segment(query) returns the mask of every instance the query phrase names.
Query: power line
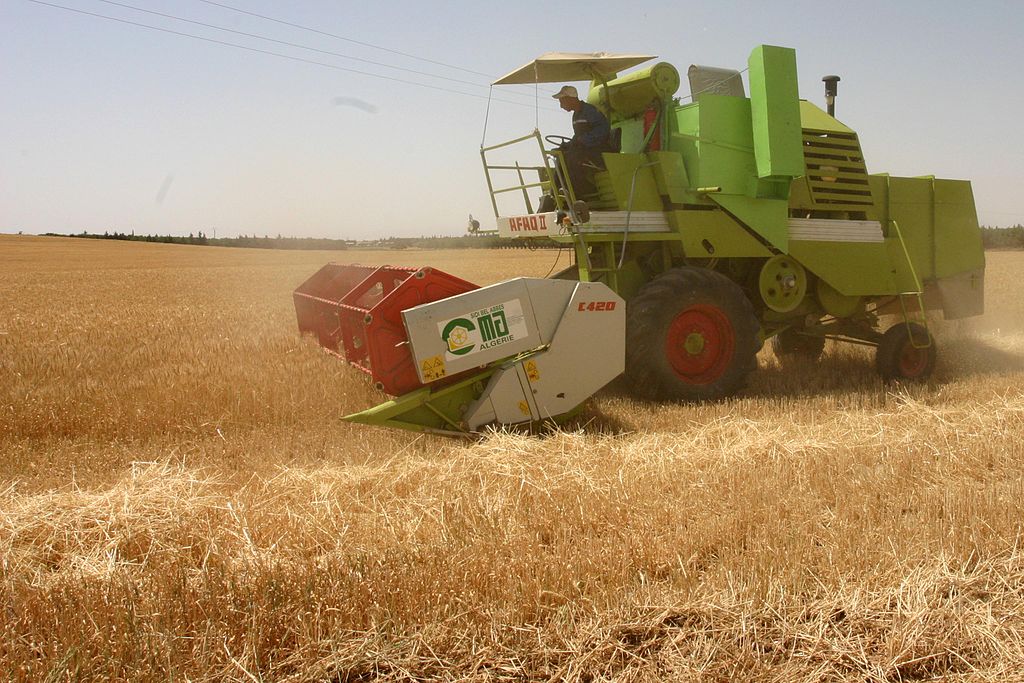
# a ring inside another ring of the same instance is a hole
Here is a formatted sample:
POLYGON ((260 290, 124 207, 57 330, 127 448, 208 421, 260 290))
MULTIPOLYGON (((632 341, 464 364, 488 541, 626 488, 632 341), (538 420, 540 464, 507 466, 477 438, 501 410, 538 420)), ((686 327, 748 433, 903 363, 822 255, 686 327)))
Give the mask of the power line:
MULTIPOLYGON (((415 70, 317 48, 297 43, 276 39, 268 36, 246 32, 148 9, 112 0, 97 0, 103 3, 199 26, 300 49, 391 69, 476 87, 487 87, 487 85, 476 82, 458 79, 422 71, 415 70)), ((514 92, 510 94, 532 97, 528 93, 514 92)))
MULTIPOLYGON (((33 3, 84 15, 157 31, 220 45, 323 67, 345 72, 357 74, 424 88, 481 99, 488 99, 487 96, 443 87, 345 67, 334 64, 304 58, 216 39, 110 16, 39 0, 26 0, 33 3)), ((491 100, 513 105, 533 108, 532 105, 520 102, 492 98, 491 100)))
MULTIPOLYGON (((319 29, 261 14, 212 0, 197 0, 206 4, 222 8, 245 15, 254 17, 286 26, 366 47, 409 58, 415 60, 440 66, 487 78, 489 83, 494 80, 495 76, 463 67, 401 51, 329 32, 319 29)), ((528 93, 512 91, 506 88, 506 92, 512 92, 518 95, 524 95, 528 93)), ((534 96, 531 92, 528 96, 534 96)), ((546 108, 553 111, 553 108, 546 108)))
POLYGON ((206 4, 223 8, 239 13, 295 28, 359 45, 387 52, 420 61, 492 79, 491 75, 481 72, 415 55, 324 31, 314 28, 290 22, 242 9, 212 0, 198 0, 206 4))

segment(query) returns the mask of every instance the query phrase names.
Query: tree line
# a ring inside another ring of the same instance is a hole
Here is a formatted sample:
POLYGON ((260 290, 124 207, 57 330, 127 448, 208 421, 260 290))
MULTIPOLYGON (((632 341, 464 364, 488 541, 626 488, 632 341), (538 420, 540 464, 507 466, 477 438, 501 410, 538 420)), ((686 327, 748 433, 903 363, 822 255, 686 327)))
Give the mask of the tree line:
POLYGON ((981 226, 983 245, 988 249, 1024 249, 1024 226, 1019 224, 1006 228, 1000 228, 981 226))
MULTIPOLYGON (((241 235, 237 237, 210 238, 201 231, 184 236, 160 235, 140 235, 117 232, 91 233, 84 231, 73 235, 44 233, 49 236, 136 241, 179 244, 275 249, 310 250, 386 249, 526 248, 548 247, 553 245, 525 240, 506 240, 493 235, 427 236, 405 238, 393 237, 376 240, 352 240, 300 237, 241 235)), ((986 249, 1024 249, 1024 225, 1018 224, 1007 228, 981 226, 982 243, 986 249)))
POLYGON ((45 232, 44 236, 67 237, 195 245, 273 249, 310 250, 389 249, 431 248, 435 249, 478 248, 500 248, 509 246, 509 241, 486 235, 443 236, 425 236, 406 238, 393 237, 377 240, 353 240, 301 237, 242 235, 235 237, 209 237, 201 231, 184 236, 151 234, 141 235, 118 232, 91 233, 85 232, 69 235, 45 232))

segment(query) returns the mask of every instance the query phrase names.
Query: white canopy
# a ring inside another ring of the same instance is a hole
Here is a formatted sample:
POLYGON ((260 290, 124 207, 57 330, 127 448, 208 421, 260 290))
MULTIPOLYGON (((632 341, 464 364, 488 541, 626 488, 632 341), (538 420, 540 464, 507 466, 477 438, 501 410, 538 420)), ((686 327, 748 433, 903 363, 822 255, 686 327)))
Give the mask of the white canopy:
POLYGON ((548 52, 494 82, 493 85, 546 83, 559 83, 599 79, 656 58, 651 55, 596 53, 576 53, 548 52))

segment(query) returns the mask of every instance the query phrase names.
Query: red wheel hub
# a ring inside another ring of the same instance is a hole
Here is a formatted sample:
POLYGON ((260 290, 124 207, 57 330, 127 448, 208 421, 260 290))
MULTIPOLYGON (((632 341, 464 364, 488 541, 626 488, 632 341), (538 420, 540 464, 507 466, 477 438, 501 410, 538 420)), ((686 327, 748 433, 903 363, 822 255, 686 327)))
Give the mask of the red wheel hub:
POLYGON ((721 377, 731 363, 735 348, 735 332, 729 319, 721 309, 712 305, 698 304, 681 311, 672 321, 667 332, 665 350, 667 359, 676 375, 685 382, 692 384, 709 384, 721 377))
POLYGON ((900 352, 898 363, 899 372, 901 376, 910 379, 919 377, 926 372, 929 361, 929 348, 915 348, 910 340, 907 340, 900 352))

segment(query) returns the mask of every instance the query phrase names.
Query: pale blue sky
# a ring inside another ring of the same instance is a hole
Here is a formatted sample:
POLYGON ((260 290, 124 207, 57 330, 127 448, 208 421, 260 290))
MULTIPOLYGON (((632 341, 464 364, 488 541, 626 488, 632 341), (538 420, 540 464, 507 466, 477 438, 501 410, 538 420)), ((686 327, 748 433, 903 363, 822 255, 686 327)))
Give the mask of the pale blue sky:
MULTIPOLYGON (((245 15, 195 0, 122 0, 126 4, 359 58, 477 83, 454 83, 182 23, 94 0, 51 0, 54 4, 318 61, 475 94, 472 98, 135 27, 22 0, 0 0, 0 232, 71 232, 112 230, 185 234, 201 230, 223 236, 245 233, 351 238, 461 233, 470 211, 490 227, 494 220, 478 159, 489 77, 447 68, 245 15)), ((636 3, 636 10, 621 2, 454 2, 448 3, 222 0, 234 7, 497 77, 549 50, 639 52, 657 55, 683 71, 692 63, 743 69, 752 46, 764 43, 796 47, 802 97, 822 103, 822 74, 842 75, 836 114, 859 133, 870 171, 972 179, 981 221, 992 226, 1024 223, 1024 148, 1020 132, 1024 103, 1020 62, 1024 2, 1007 0, 906 2, 636 3)), ((535 126, 533 99, 497 89, 494 95, 526 106, 492 103, 488 142, 527 133, 535 126)), ((558 88, 542 87, 540 127, 547 134, 569 133, 568 117, 546 96, 558 88)))

